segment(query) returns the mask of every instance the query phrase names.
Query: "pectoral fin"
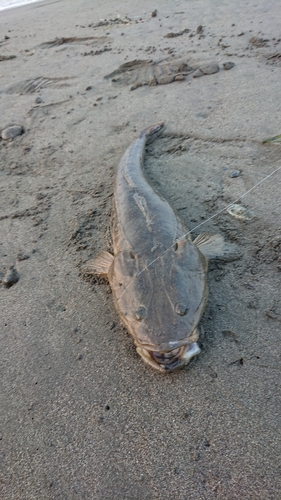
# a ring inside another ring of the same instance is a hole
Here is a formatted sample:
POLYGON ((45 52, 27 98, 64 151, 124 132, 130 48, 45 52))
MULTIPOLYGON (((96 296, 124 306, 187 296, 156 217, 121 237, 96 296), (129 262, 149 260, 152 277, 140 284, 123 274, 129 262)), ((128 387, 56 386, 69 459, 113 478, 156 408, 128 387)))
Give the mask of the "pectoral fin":
POLYGON ((103 277, 107 277, 110 267, 112 264, 114 259, 113 255, 105 251, 101 251, 95 258, 87 262, 83 268, 83 272, 87 274, 91 274, 103 277))
POLYGON ((200 251, 208 260, 216 258, 220 258, 224 260, 233 260, 240 257, 240 253, 237 245, 225 242, 224 238, 218 234, 213 235, 208 233, 201 233, 193 242, 197 247, 200 251))

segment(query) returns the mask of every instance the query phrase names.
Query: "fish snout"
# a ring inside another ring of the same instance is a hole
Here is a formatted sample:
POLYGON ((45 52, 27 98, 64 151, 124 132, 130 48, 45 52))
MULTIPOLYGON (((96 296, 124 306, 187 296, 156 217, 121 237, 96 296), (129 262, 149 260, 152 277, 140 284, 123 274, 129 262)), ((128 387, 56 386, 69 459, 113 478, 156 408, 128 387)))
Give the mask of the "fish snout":
POLYGON ((200 353, 200 348, 197 342, 194 342, 187 345, 184 345, 178 348, 168 351, 156 351, 142 347, 137 346, 137 351, 138 353, 146 363, 158 371, 165 373, 169 373, 175 370, 182 368, 189 363, 192 358, 200 353))
POLYGON ((179 348, 178 349, 174 349, 170 351, 166 352, 164 352, 152 351, 151 354, 157 363, 165 365, 169 365, 174 362, 179 359, 178 358, 181 350, 183 349, 179 348))

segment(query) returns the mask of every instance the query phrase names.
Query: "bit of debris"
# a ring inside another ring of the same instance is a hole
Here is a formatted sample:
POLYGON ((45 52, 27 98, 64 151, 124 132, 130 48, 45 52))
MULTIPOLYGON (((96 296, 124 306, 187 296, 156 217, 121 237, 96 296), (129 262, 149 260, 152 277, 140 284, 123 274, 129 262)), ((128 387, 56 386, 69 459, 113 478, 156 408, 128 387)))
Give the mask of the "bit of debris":
POLYGON ((186 33, 189 33, 190 31, 191 30, 187 28, 179 32, 171 32, 165 35, 164 38, 172 38, 180 36, 186 33))
POLYGON ((12 59, 16 58, 16 57, 15 55, 3 56, 5 55, 0 55, 0 62, 3 61, 11 60, 12 59))
POLYGON ((88 25, 88 27, 92 27, 94 28, 98 27, 107 26, 118 24, 130 24, 132 21, 133 20, 126 16, 124 18, 116 17, 118 18, 110 19, 101 19, 98 23, 94 24, 93 23, 88 25))
POLYGON ((92 56, 99 55, 107 51, 111 51, 112 49, 108 47, 104 47, 103 49, 99 49, 94 51, 92 50, 88 52, 85 52, 81 55, 85 56, 92 55, 92 56))
POLYGON ((265 46, 266 46, 266 43, 270 40, 268 39, 264 39, 256 37, 251 37, 249 41, 252 45, 258 48, 265 46))
POLYGON ((229 365, 244 365, 245 363, 243 356, 242 358, 240 358, 234 361, 229 363, 229 365))
POLYGON ((239 204, 233 204, 227 209, 227 213, 236 218, 240 220, 251 220, 253 217, 252 213, 246 208, 243 206, 239 204))
POLYGON ((270 138, 268 138, 262 141, 262 143, 280 143, 281 141, 281 134, 270 138))
POLYGON ((239 341, 238 337, 236 333, 230 330, 223 330, 222 333, 224 336, 233 340, 237 343, 239 343, 239 341))

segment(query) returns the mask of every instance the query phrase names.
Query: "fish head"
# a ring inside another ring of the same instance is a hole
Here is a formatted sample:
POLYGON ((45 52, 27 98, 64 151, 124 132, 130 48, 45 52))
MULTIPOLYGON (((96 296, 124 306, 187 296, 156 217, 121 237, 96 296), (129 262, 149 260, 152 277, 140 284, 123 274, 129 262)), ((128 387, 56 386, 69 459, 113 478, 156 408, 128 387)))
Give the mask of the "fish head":
POLYGON ((129 332, 133 337, 138 353, 147 364, 161 372, 169 373, 188 364, 191 359, 201 351, 197 343, 198 337, 197 327, 205 307, 207 298, 206 263, 203 257, 191 241, 186 243, 182 252, 171 253, 160 258, 152 265, 145 269, 143 261, 138 262, 136 255, 132 258, 124 252, 114 258, 113 281, 111 285, 114 293, 116 306, 124 324, 129 332), (144 269, 140 274, 139 269, 144 269))

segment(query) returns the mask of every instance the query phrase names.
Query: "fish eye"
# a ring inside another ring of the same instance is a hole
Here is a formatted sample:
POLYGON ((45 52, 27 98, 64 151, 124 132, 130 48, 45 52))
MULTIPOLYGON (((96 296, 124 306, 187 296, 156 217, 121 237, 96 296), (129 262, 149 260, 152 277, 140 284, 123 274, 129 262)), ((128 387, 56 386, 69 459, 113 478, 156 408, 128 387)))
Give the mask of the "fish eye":
POLYGON ((139 321, 143 320, 146 316, 146 308, 144 306, 140 306, 135 312, 135 316, 138 321, 139 321))
POLYGON ((183 237, 180 237, 174 242, 173 247, 176 252, 177 250, 181 251, 185 248, 187 240, 183 237))
POLYGON ((174 309, 177 315, 183 316, 187 314, 188 312, 188 308, 185 304, 181 303, 176 303, 174 309))

